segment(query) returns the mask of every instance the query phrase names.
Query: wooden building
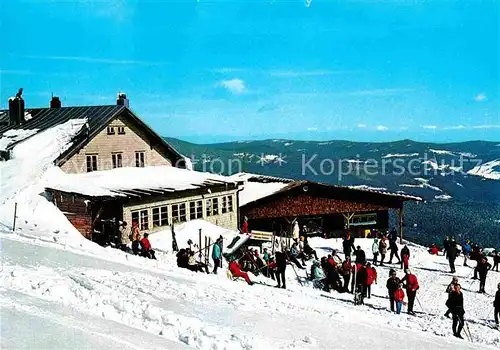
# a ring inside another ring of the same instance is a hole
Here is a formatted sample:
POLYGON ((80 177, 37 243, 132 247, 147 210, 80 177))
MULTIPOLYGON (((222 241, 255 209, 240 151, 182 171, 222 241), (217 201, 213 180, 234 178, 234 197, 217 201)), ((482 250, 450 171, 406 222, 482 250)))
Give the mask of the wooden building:
POLYGON ((174 223, 180 223, 191 220, 202 219, 227 229, 236 230, 238 226, 238 203, 237 192, 240 184, 220 175, 186 170, 167 166, 162 167, 124 168, 86 174, 63 174, 46 187, 46 191, 55 205, 63 212, 71 223, 87 238, 102 244, 106 242, 116 231, 117 222, 125 220, 130 228, 132 221, 137 221, 141 231, 150 233, 167 229, 174 223))
MULTIPOLYGON (((399 216, 399 228, 400 236, 403 237, 403 205, 405 201, 410 200, 422 201, 421 198, 412 196, 380 191, 347 187, 307 181, 290 181, 286 179, 281 184, 280 189, 269 192, 264 189, 260 191, 265 195, 249 201, 245 199, 240 209, 241 218, 247 217, 251 230, 274 232, 278 235, 283 232, 287 233, 291 232, 291 223, 297 219, 302 233, 334 237, 342 237, 347 230, 358 237, 364 237, 367 230, 375 229, 383 231, 389 230, 389 210, 396 210, 399 216)), ((253 182, 261 182, 262 187, 269 186, 270 182, 263 182, 262 178, 255 178, 253 182)), ((241 196, 247 196, 243 192, 241 196)), ((250 178, 247 183, 252 182, 250 178)))

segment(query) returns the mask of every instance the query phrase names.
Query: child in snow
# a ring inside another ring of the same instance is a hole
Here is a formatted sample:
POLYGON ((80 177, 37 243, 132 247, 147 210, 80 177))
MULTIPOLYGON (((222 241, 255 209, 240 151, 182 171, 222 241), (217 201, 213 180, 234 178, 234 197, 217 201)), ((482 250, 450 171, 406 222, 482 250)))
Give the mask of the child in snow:
POLYGON ((141 255, 147 258, 156 260, 155 253, 155 252, 152 248, 151 244, 148 238, 149 234, 147 233, 145 233, 143 238, 141 240, 141 244, 142 248, 141 255))
POLYGON ((397 290, 394 293, 394 298, 396 306, 396 313, 399 314, 400 314, 403 306, 403 304, 407 304, 404 302, 405 293, 404 295, 403 285, 404 284, 400 283, 397 290))

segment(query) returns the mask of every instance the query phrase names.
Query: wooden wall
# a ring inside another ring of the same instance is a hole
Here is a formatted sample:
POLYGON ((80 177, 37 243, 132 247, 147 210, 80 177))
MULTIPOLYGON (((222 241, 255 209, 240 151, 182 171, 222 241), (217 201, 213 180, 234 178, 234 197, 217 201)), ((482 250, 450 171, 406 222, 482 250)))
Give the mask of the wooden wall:
POLYGON ((74 195, 66 194, 59 192, 54 192, 52 195, 54 203, 65 215, 74 227, 87 239, 92 240, 92 234, 93 230, 92 223, 92 214, 90 201, 87 201, 88 205, 87 206, 85 198, 74 195))
POLYGON ((303 216, 355 212, 368 212, 388 210, 390 207, 380 204, 356 202, 345 200, 318 197, 307 194, 298 194, 294 195, 289 195, 273 200, 260 203, 251 207, 243 207, 241 210, 241 215, 246 216, 250 219, 265 218, 292 217, 303 216))

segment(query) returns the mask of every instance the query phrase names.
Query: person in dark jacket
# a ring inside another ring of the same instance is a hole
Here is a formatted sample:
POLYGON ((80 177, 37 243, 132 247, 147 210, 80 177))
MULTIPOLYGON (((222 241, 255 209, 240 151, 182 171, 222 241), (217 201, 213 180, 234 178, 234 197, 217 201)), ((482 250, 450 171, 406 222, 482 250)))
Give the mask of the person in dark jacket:
POLYGON ((347 232, 342 244, 343 244, 343 252, 345 256, 346 257, 350 257, 352 249, 353 250, 355 250, 354 243, 354 239, 349 232, 347 232))
POLYGON ((457 257, 458 253, 457 248, 455 243, 451 244, 451 241, 447 249, 447 255, 449 262, 451 273, 455 273, 456 272, 455 265, 455 261, 457 257))
POLYGON ((357 246, 356 250, 354 252, 355 258, 356 256, 355 263, 358 264, 364 265, 366 262, 366 255, 364 251, 362 250, 360 246, 357 246))
POLYGON ((444 254, 447 258, 448 249, 450 246, 450 242, 451 244, 450 238, 447 236, 446 236, 443 242, 443 246, 444 254))
POLYGON ((499 272, 500 256, 500 251, 496 251, 493 257, 493 260, 494 264, 492 270, 493 272, 496 269, 497 272, 499 272))
POLYGON ((500 282, 497 287, 498 289, 495 296, 494 303, 494 316, 496 325, 499 326, 500 310, 500 282))
POLYGON ((481 293, 485 293, 485 286, 487 274, 488 272, 491 268, 491 264, 489 264, 485 256, 478 261, 477 267, 477 271, 479 275, 480 284, 479 288, 479 292, 481 293))
POLYGON ((342 264, 340 271, 342 276, 344 280, 344 284, 343 288, 345 292, 349 292, 349 284, 351 277, 352 265, 350 259, 351 258, 347 256, 342 264))
POLYGON ((285 253, 278 251, 277 250, 275 254, 276 262, 276 272, 277 288, 281 288, 286 289, 285 273, 287 265, 286 257, 285 253))
POLYGON ((406 270, 407 269, 409 268, 409 263, 410 253, 409 249, 406 244, 402 249, 401 252, 401 259, 402 261, 401 268, 406 270))
MULTIPOLYGON (((453 277, 451 283, 447 286, 446 291, 446 293, 450 294, 454 289, 455 285, 459 284, 458 283, 458 279, 457 277, 453 277)), ((449 318, 450 312, 451 314, 451 309, 448 308, 448 309, 444 315, 444 316, 449 318)))
POLYGON ((464 313, 465 315, 464 306, 464 302, 460 284, 454 285, 454 289, 449 295, 446 305, 452 312, 453 318, 452 328, 454 336, 462 339, 461 332, 463 328, 464 324, 464 313))
POLYGON ((398 252, 399 249, 396 242, 391 240, 389 246, 389 250, 391 251, 388 264, 392 264, 393 257, 396 257, 398 260, 398 264, 401 264, 401 260, 399 255, 398 252))
POLYGON ((394 306, 395 308, 395 303, 394 294, 398 288, 400 283, 401 283, 400 279, 398 278, 395 271, 393 271, 390 278, 387 280, 386 287, 388 291, 390 301, 390 305, 391 311, 395 311, 394 306))

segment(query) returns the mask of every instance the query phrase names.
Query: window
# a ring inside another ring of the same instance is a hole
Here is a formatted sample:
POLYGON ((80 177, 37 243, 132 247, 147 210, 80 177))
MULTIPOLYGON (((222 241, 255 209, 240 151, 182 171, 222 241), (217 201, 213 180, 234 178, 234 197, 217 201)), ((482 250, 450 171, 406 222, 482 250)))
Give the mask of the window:
POLYGON ((145 160, 144 162, 145 156, 144 152, 135 152, 136 167, 144 167, 145 165, 145 160))
POLYGON ((207 218, 209 216, 217 215, 219 214, 218 209, 218 198, 211 198, 206 200, 206 214, 207 218))
POLYGON ((120 135, 124 135, 125 133, 125 127, 121 126, 119 126, 118 129, 118 134, 120 135))
POLYGON ((149 223, 148 210, 142 210, 138 211, 134 211, 130 214, 132 214, 132 221, 137 221, 139 225, 139 229, 142 231, 143 230, 148 230, 149 228, 149 223))
POLYGON ((227 211, 227 198, 228 197, 224 196, 222 198, 222 213, 226 213, 227 211))
POLYGON ((230 195, 226 198, 228 198, 228 212, 233 212, 233 197, 234 196, 230 195))
POLYGON ((112 154, 112 162, 113 168, 121 168, 122 166, 122 154, 120 153, 116 153, 118 154, 112 154))
POLYGON ((107 134, 109 135, 113 135, 115 134, 114 127, 110 126, 108 126, 107 129, 107 134))
POLYGON ((190 204, 190 220, 192 220, 202 218, 203 213, 202 210, 202 201, 200 200, 196 201, 191 201, 190 204))
POLYGON ((375 213, 372 213, 368 214, 358 214, 353 216, 349 224, 351 226, 364 226, 375 225, 377 222, 377 214, 375 213))
POLYGON ((153 223, 153 228, 161 226, 167 226, 168 224, 168 209, 167 205, 162 207, 157 207, 152 209, 153 223))
POLYGON ((97 163, 97 155, 88 155, 87 154, 86 159, 87 172, 97 171, 98 166, 97 163))
POLYGON ((185 222, 186 220, 186 207, 185 203, 181 203, 179 204, 173 204, 172 207, 172 218, 177 222, 185 222))

